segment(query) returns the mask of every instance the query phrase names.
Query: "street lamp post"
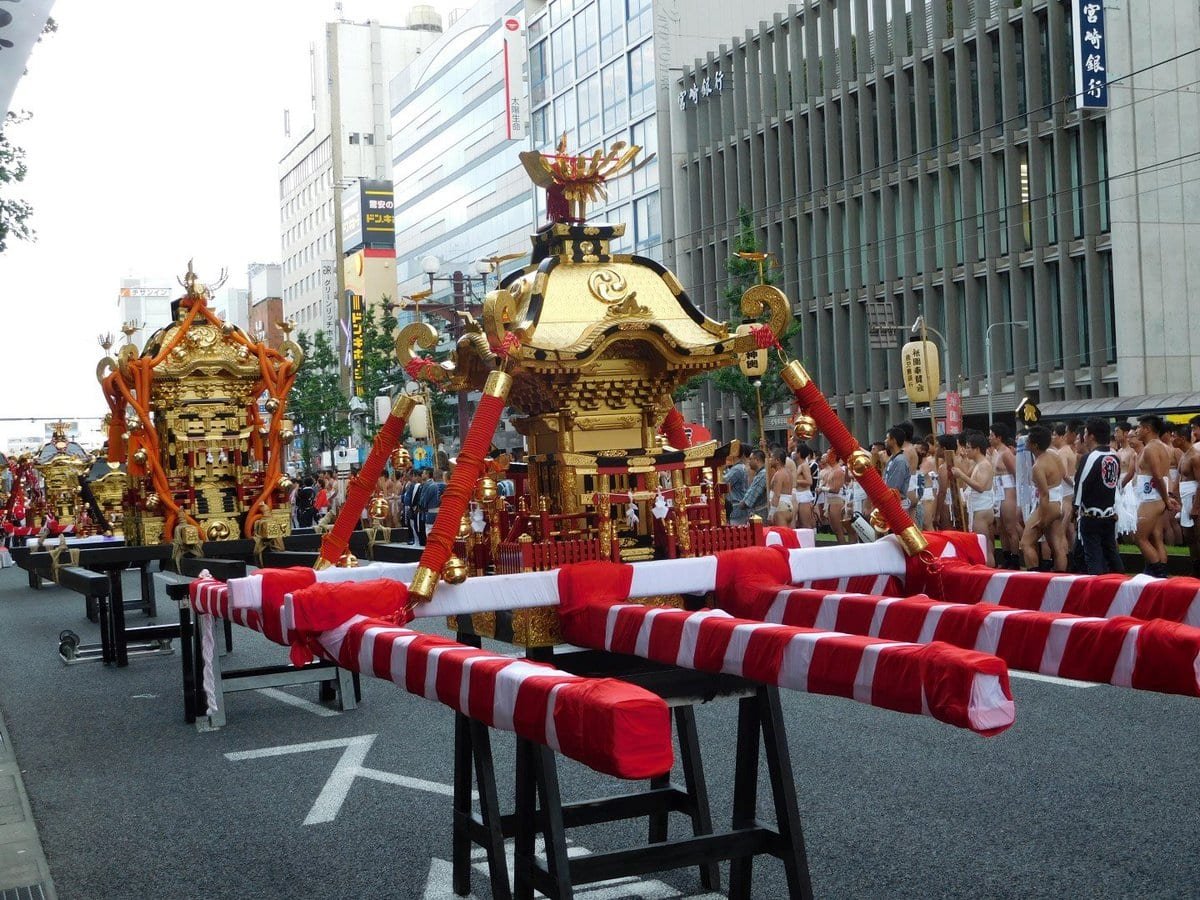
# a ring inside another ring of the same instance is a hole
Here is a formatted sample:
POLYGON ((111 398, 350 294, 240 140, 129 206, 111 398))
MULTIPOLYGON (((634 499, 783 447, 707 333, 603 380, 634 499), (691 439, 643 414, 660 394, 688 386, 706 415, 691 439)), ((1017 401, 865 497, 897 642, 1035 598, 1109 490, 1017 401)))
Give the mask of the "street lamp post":
POLYGON ((993 418, 993 397, 991 340, 990 335, 993 328, 1001 326, 1007 326, 1028 328, 1028 320, 1014 320, 991 323, 985 330, 985 358, 988 404, 988 427, 990 428, 993 418))

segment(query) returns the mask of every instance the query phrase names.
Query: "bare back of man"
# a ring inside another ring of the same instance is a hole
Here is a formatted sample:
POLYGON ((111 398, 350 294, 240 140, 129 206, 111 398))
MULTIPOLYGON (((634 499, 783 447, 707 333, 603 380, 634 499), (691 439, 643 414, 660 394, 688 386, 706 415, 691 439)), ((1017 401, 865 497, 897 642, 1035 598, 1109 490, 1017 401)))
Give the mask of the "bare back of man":
POLYGON ((1002 550, 1010 562, 1015 566, 1015 558, 1019 551, 1022 528, 1021 515, 1016 493, 1016 464, 1015 453, 1003 438, 992 432, 990 436, 991 450, 991 459, 995 475, 995 489, 999 498, 999 533, 1002 550))
POLYGON ((1200 433, 1200 424, 1192 428, 1193 441, 1183 454, 1179 462, 1179 494, 1180 504, 1179 521, 1192 564, 1192 573, 1195 577, 1200 571, 1200 529, 1197 524, 1200 519, 1200 450, 1193 439, 1200 433))
POLYGON ((1031 515, 1027 518, 1021 541, 1021 550, 1028 569, 1037 569, 1041 561, 1039 542, 1044 537, 1050 548, 1055 571, 1065 572, 1067 567, 1067 546, 1063 525, 1061 504, 1065 491, 1063 463, 1059 455, 1050 450, 1049 433, 1044 429, 1032 429, 1027 441, 1035 454, 1035 462, 1032 471, 1032 481, 1039 501, 1031 515), (1035 435, 1038 431, 1045 435, 1043 446, 1035 445, 1035 435))
POLYGON ((1163 536, 1163 512, 1178 509, 1178 502, 1170 496, 1168 478, 1172 456, 1169 448, 1160 438, 1161 427, 1156 427, 1154 416, 1141 421, 1139 435, 1144 445, 1136 465, 1136 491, 1138 502, 1138 521, 1134 539, 1143 555, 1147 574, 1165 574, 1166 552, 1163 536))

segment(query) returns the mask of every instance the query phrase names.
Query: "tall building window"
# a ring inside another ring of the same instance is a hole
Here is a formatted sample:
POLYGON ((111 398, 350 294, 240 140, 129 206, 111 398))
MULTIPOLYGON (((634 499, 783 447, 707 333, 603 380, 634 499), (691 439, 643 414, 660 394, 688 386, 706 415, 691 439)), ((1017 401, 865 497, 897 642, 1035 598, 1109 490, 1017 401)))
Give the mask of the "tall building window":
POLYGON ((624 49, 625 43, 625 0, 598 0, 599 24, 599 46, 601 59, 606 60, 624 49))
POLYGON ((653 0, 626 0, 626 15, 629 41, 634 41, 651 33, 653 25, 653 0))
POLYGON ((542 149, 550 144, 551 130, 549 120, 551 113, 551 109, 548 104, 534 110, 531 119, 531 129, 536 149, 542 149))
POLYGON ((572 92, 567 92, 556 97, 553 102, 554 122, 554 130, 552 134, 552 143, 556 142, 562 134, 566 135, 569 148, 578 146, 574 138, 574 131, 576 120, 576 112, 572 92))
POLYGON ((630 142, 642 148, 637 160, 643 161, 650 160, 638 169, 632 174, 634 192, 640 191, 658 184, 657 133, 657 116, 651 116, 631 127, 630 142))
POLYGON ((546 40, 532 46, 529 52, 530 94, 531 103, 535 105, 545 100, 548 92, 547 83, 549 75, 546 55, 548 47, 546 40))
POLYGON ((652 250, 657 251, 658 245, 661 240, 661 224, 660 201, 658 191, 634 201, 635 235, 636 246, 639 252, 652 250))
POLYGON ((576 64, 580 73, 594 71, 599 63, 599 29, 596 5, 593 3, 576 14, 573 22, 575 39, 576 55, 576 64))
POLYGON ((629 53, 629 95, 630 115, 635 116, 654 107, 654 62, 653 39, 644 42, 629 53))
POLYGON ((561 27, 552 32, 550 39, 551 48, 552 81, 553 91, 558 92, 571 84, 575 78, 574 61, 574 51, 571 28, 569 24, 561 27))
POLYGON ((626 73, 626 65, 624 60, 617 60, 604 67, 601 73, 601 83, 603 114, 603 127, 605 132, 609 132, 627 122, 627 93, 628 81, 626 73))
POLYGON ((592 75, 580 83, 576 89, 578 118, 578 138, 580 147, 584 148, 598 140, 601 135, 601 96, 599 75, 592 75))

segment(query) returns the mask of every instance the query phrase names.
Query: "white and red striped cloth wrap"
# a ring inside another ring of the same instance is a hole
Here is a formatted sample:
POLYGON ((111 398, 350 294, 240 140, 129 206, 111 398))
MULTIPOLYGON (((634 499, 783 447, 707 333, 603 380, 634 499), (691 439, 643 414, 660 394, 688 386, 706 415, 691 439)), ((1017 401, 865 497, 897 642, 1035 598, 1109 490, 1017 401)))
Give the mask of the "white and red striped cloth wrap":
POLYGON ((972 604, 947 603, 921 594, 906 598, 800 589, 782 585, 738 589, 721 604, 726 611, 748 619, 922 644, 938 641, 998 656, 1013 668, 1056 676, 1176 694, 1200 696, 1200 629, 1161 620, 1144 621, 1125 616, 1109 619, 972 604))
POLYGON ((763 529, 764 541, 764 546, 782 546, 788 549, 794 549, 811 548, 816 546, 815 535, 815 530, 811 528, 803 528, 795 529, 778 526, 768 526, 763 529))
MULTIPOLYGON (((717 608, 693 612, 625 603, 635 576, 633 566, 604 562, 590 562, 567 566, 559 571, 560 621, 564 639, 576 644, 704 671, 725 673, 794 690, 838 696, 874 706, 933 718, 989 736, 1010 727, 1015 715, 1006 665, 994 656, 935 642, 924 646, 807 628, 796 628, 736 618, 717 608)), ((719 599, 745 578, 758 576, 776 584, 792 572, 787 552, 764 546, 727 552, 716 556, 716 594, 719 599)))
POLYGON ((954 602, 994 604, 1014 608, 1106 618, 1129 616, 1141 620, 1159 619, 1200 627, 1200 580, 1186 577, 1157 578, 1141 575, 1130 577, 1119 575, 1088 576, 1035 572, 1002 571, 955 561, 944 561, 936 573, 926 580, 923 589, 933 597, 954 602))
POLYGON ((647 690, 615 679, 583 678, 547 665, 502 655, 403 627, 408 589, 399 581, 381 579, 362 582, 317 581, 311 568, 287 570, 261 570, 253 592, 244 584, 237 586, 247 605, 235 606, 228 586, 208 578, 195 581, 189 590, 196 611, 234 620, 292 648, 293 661, 306 662, 312 653, 346 668, 394 682, 410 692, 443 703, 490 726, 504 729, 548 746, 603 773, 630 779, 650 778, 670 771, 673 762, 670 717, 665 701, 647 690), (256 596, 261 605, 257 610, 248 606, 256 596))

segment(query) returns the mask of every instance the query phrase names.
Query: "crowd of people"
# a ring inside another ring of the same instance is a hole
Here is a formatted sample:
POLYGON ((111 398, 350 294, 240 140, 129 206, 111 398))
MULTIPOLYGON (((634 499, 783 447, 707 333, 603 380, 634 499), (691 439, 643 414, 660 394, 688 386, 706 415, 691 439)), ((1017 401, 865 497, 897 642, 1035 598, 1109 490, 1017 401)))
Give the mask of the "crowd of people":
MULTIPOLYGON (((411 527, 415 544, 424 546, 428 528, 436 517, 450 474, 430 467, 403 473, 389 471, 378 478, 375 494, 386 500, 387 511, 382 520, 383 525, 390 528, 411 527)), ((293 526, 307 528, 320 524, 331 524, 344 502, 347 482, 358 472, 352 468, 346 478, 339 479, 332 470, 301 476, 292 493, 293 526)))
MULTIPOLYGON (((994 422, 987 432, 918 437, 911 421, 890 428, 884 440, 871 445, 872 462, 921 528, 969 530, 984 535, 990 566, 1104 574, 1124 571, 1117 541, 1125 534, 1140 549, 1146 574, 1166 576, 1169 545, 1188 547, 1193 574, 1200 575, 1200 491, 1200 415, 1185 425, 1175 425, 1151 414, 1132 424, 1095 418, 1033 427, 1016 436, 1006 423, 994 422)), ((736 525, 758 515, 767 524, 828 530, 839 544, 874 534, 868 523, 872 507, 864 489, 832 451, 821 455, 803 442, 742 451, 725 469, 729 520, 736 525)))

